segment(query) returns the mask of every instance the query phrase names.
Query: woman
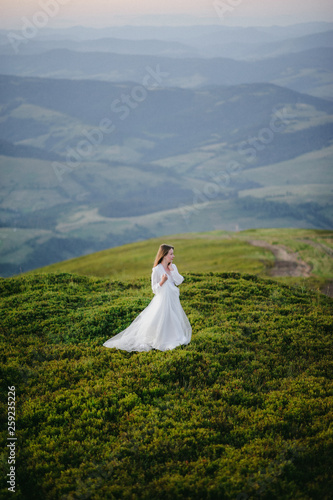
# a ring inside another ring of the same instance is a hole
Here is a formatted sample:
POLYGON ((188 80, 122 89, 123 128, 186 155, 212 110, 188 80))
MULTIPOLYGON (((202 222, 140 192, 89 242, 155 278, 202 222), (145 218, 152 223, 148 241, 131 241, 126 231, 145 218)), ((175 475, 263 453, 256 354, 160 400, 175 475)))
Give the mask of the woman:
POLYGON ((191 339, 192 329, 187 317, 179 301, 179 291, 176 285, 180 285, 184 279, 178 272, 176 265, 173 264, 174 254, 174 247, 163 244, 158 250, 152 271, 151 282, 153 292, 155 295, 150 303, 131 324, 129 327, 104 343, 104 347, 115 348, 130 351, 147 351, 153 349, 157 349, 163 351, 172 349, 180 345, 189 343, 191 339))

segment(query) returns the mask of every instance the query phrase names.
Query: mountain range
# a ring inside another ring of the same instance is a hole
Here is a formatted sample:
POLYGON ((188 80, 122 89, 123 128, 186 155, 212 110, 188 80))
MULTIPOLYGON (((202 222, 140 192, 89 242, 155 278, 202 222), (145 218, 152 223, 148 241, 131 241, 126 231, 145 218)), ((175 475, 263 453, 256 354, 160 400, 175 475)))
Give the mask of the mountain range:
MULTIPOLYGON (((37 37, 27 42, 20 42, 20 38, 15 39, 14 33, 8 37, 0 36, 0 55, 12 55, 16 53, 22 55, 39 54, 58 49, 65 49, 82 52, 103 52, 132 55, 146 55, 166 57, 221 57, 245 60, 272 57, 279 55, 300 52, 317 48, 333 48, 333 30, 316 33, 306 34, 281 40, 273 36, 268 32, 264 33, 257 30, 242 29, 236 32, 224 30, 218 37, 218 31, 214 31, 214 38, 207 36, 201 35, 196 38, 191 37, 181 41, 154 39, 125 39, 108 36, 102 37, 100 32, 98 38, 88 39, 41 39, 37 37)), ((15 34, 19 38, 19 33, 15 34)))
MULTIPOLYGON (((257 29, 241 30, 199 27, 161 29, 159 43, 144 40, 140 29, 101 30, 97 32, 80 28, 60 31, 44 30, 26 44, 26 54, 9 55, 6 34, 0 33, 1 72, 0 83, 0 142, 1 164, 0 233, 1 245, 0 272, 7 275, 98 250, 160 235, 219 229, 234 230, 256 227, 305 227, 328 229, 332 227, 332 168, 333 109, 330 46, 319 48, 316 43, 329 43, 331 33, 322 24, 315 34, 312 26, 303 25, 294 29, 257 29), (286 50, 285 54, 253 60, 244 53, 243 60, 197 56, 200 39, 202 50, 215 40, 215 50, 223 37, 228 44, 237 33, 250 36, 249 48, 272 53, 286 50), (118 51, 151 51, 146 55, 109 52, 118 43, 118 51), (297 53, 290 51, 291 42, 297 49, 308 48, 297 53), (173 58, 161 55, 173 50, 173 58), (166 38, 173 31, 174 38, 166 38)), ((157 30, 147 28, 146 36, 157 36, 157 30)))
POLYGON ((103 80, 113 82, 136 82, 142 84, 147 74, 147 68, 160 68, 161 78, 164 87, 197 88, 210 85, 235 85, 245 83, 267 82, 276 84, 313 95, 327 98, 331 92, 333 48, 326 47, 307 50, 254 61, 241 61, 223 57, 205 58, 176 58, 157 56, 132 55, 100 52, 80 52, 67 49, 55 49, 41 54, 27 55, 0 55, 0 62, 2 75, 35 76, 47 78, 86 79, 103 80))

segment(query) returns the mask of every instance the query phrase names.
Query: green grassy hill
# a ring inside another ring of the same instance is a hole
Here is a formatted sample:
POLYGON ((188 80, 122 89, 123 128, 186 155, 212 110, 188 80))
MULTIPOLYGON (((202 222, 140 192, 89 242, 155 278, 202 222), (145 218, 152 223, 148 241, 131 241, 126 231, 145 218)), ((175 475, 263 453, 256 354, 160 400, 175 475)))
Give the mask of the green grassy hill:
MULTIPOLYGON (((123 281, 66 274, 38 274, 0 280, 1 310, 1 408, 2 422, 1 497, 7 496, 7 387, 16 387, 16 491, 10 498, 22 500, 91 499, 203 500, 208 499, 329 499, 332 491, 333 439, 331 425, 333 406, 332 361, 333 301, 329 297, 301 288, 292 287, 252 275, 233 273, 199 273, 192 267, 181 287, 181 302, 193 328, 192 343, 168 352, 129 353, 103 348, 103 342, 126 327, 152 299, 149 276, 123 281)), ((175 247, 181 261, 182 245, 175 247)), ((181 271, 187 267, 182 260, 181 271)))
POLYGON ((263 241, 274 246, 286 248, 290 254, 294 254, 296 259, 305 262, 311 269, 311 276, 280 276, 279 279, 290 284, 300 284, 322 289, 333 280, 333 232, 304 229, 258 229, 238 232, 219 231, 174 235, 161 238, 156 238, 106 250, 55 264, 30 272, 34 274, 44 272, 48 273, 61 272, 100 277, 107 277, 118 280, 144 278, 150 275, 155 255, 160 244, 164 242, 175 246, 176 261, 181 272, 236 272, 256 274, 263 277, 270 277, 274 264, 275 259, 271 251, 262 247, 253 246, 250 242, 254 240, 263 241))

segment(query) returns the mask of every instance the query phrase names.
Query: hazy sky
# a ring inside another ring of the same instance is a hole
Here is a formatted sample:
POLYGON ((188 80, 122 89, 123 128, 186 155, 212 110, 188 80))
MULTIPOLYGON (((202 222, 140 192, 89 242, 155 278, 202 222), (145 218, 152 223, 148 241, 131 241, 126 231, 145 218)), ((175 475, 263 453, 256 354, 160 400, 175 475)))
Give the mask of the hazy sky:
POLYGON ((0 27, 10 29, 20 29, 24 22, 24 18, 46 24, 46 16, 48 16, 47 23, 48 27, 70 26, 79 24, 89 26, 108 26, 116 24, 170 24, 173 15, 172 24, 179 24, 218 23, 237 25, 255 25, 288 24, 312 21, 333 21, 333 0, 135 0, 0 0, 1 10, 0 27), (186 17, 192 15, 192 20, 186 17))

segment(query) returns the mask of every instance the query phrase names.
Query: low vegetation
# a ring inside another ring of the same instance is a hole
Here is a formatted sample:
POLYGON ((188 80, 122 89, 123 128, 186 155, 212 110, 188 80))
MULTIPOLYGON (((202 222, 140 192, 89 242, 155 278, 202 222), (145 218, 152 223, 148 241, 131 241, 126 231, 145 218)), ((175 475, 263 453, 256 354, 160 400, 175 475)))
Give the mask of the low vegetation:
MULTIPOLYGON (((103 348, 103 342, 126 327, 150 301, 152 296, 148 277, 122 281, 63 273, 30 275, 0 280, 1 299, 2 391, 1 415, 4 424, 6 420, 8 386, 15 386, 17 398, 17 425, 16 491, 10 498, 27 500, 62 499, 192 499, 329 499, 332 489, 333 441, 331 419, 333 409, 332 358, 332 299, 301 287, 293 287, 249 274, 229 273, 185 273, 185 280, 181 287, 181 301, 194 330, 191 344, 166 352, 131 353, 103 348)), ((5 477, 8 472, 6 424, 2 426, 1 438, 3 445, 1 495, 8 494, 5 477)))

